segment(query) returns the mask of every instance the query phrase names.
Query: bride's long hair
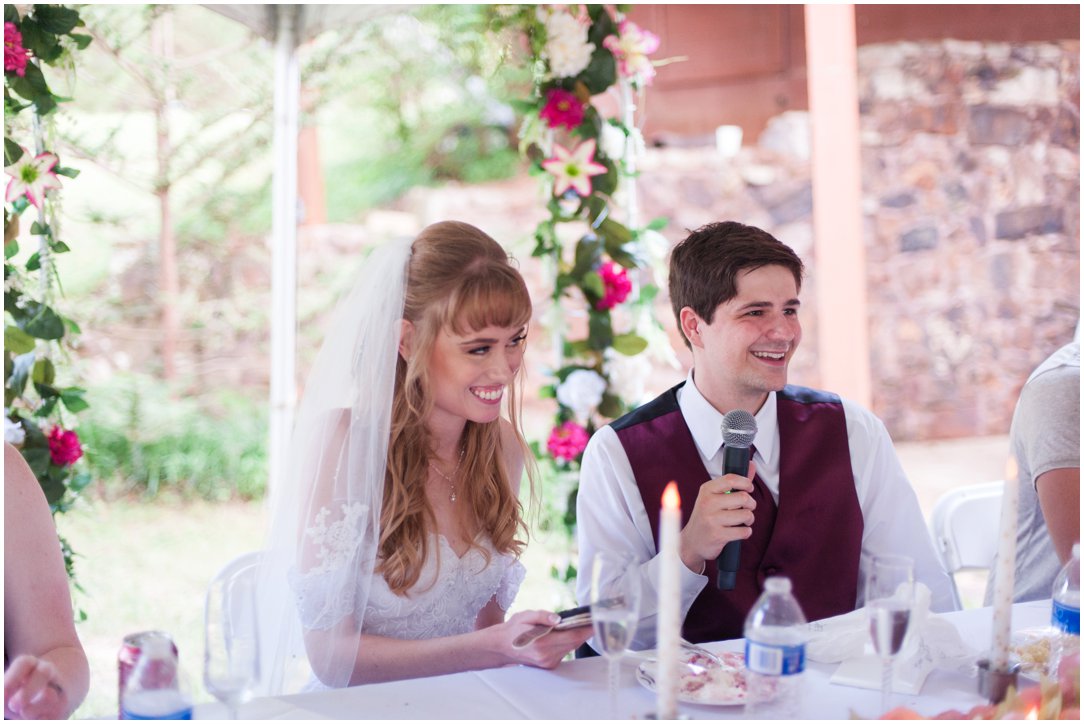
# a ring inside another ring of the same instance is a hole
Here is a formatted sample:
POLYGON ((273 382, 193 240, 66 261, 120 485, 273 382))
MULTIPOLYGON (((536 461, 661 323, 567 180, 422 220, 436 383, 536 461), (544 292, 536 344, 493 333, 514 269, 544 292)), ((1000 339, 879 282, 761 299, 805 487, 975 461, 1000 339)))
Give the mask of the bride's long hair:
MULTIPOLYGON (((408 268, 404 317, 415 326, 410 360, 398 357, 380 529, 378 568, 391 590, 402 596, 418 582, 436 522, 424 491, 434 447, 426 422, 434 404, 428 369, 437 334, 445 328, 459 335, 490 326, 519 328, 530 320, 532 308, 526 284, 502 247, 484 232, 468 224, 451 221, 430 225, 415 239, 408 268)), ((525 545, 526 531, 522 506, 514 493, 504 447, 500 418, 484 425, 467 420, 461 441, 464 455, 458 479, 464 482, 457 492, 459 521, 474 547, 477 533, 487 534, 498 553, 519 555, 525 545)), ((521 430, 520 409, 523 375, 517 371, 513 383, 508 385, 508 412, 514 444, 521 448, 533 494, 533 462, 521 430)))

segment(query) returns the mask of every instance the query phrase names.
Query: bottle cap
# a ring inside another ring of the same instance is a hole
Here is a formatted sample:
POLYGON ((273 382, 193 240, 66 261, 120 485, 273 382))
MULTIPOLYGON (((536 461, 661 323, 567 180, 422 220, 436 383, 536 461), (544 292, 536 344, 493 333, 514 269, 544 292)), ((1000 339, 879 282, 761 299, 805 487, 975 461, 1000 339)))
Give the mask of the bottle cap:
POLYGON ((764 585, 764 590, 769 593, 774 594, 786 594, 791 592, 792 588, 792 584, 789 578, 782 576, 774 576, 766 579, 764 585))

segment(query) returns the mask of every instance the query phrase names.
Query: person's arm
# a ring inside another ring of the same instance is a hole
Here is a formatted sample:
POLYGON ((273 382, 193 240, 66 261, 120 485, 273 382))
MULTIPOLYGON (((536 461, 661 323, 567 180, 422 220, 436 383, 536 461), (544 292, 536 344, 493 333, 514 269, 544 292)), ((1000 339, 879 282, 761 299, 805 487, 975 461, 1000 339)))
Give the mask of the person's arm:
POLYGON ((1069 560, 1073 543, 1080 541, 1080 471, 1079 467, 1053 469, 1038 476, 1035 482, 1036 489, 1042 511, 1054 549, 1062 565, 1069 560))
MULTIPOLYGON (((636 650, 654 647, 660 561, 648 516, 624 449, 612 428, 606 426, 596 431, 589 442, 582 459, 577 504, 577 538, 579 554, 576 588, 578 602, 582 605, 590 604, 591 589, 590 572, 595 553, 599 551, 625 551, 639 561, 642 586, 640 621, 630 648, 636 650)), ((707 577, 682 566, 680 571, 681 609, 683 618, 708 581, 707 577)))
MULTIPOLYGON (((359 638, 351 623, 328 631, 307 631, 306 636, 308 647, 332 653, 324 658, 330 672, 334 671, 337 649, 354 658, 349 685, 354 685, 432 676, 497 667, 512 664, 522 664, 544 668, 553 668, 569 653, 585 641, 590 634, 588 627, 553 632, 520 649, 512 648, 512 641, 536 625, 551 625, 560 620, 556 613, 533 610, 515 613, 509 620, 464 634, 430 639, 410 640, 363 634, 359 638)), ((319 662, 314 662, 315 674, 325 679, 329 672, 321 672, 319 662)))
POLYGON ((16 449, 5 443, 5 502, 4 630, 6 654, 11 662, 5 671, 5 718, 60 719, 69 717, 86 696, 89 686, 89 669, 87 659, 75 629, 69 586, 57 535, 44 494, 28 465, 16 449))
POLYGON ((915 492, 906 476, 884 424, 870 412, 844 400, 853 473, 863 518, 863 535, 856 607, 865 604, 865 579, 872 557, 879 554, 908 555, 914 562, 915 581, 925 584, 931 591, 930 609, 936 613, 956 610, 951 579, 938 558, 915 492))
POLYGON ((1079 424, 1079 368, 1059 367, 1034 377, 1022 389, 1010 433, 1014 451, 1021 456, 1021 484, 1033 483, 1054 550, 1062 564, 1068 560, 1073 542, 1079 540, 1080 521, 1079 472, 1080 431, 1079 424), (1026 478, 1025 470, 1030 472, 1031 479, 1026 478))

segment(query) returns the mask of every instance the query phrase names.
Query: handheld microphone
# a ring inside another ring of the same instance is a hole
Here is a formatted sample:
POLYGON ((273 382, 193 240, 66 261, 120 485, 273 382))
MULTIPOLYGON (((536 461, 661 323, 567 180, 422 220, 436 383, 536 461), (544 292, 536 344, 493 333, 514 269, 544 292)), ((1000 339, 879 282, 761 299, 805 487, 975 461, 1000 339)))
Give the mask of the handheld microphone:
MULTIPOLYGON (((757 426, 754 416, 745 410, 736 409, 725 414, 721 426, 724 447, 723 474, 747 475, 750 461, 750 448, 756 436, 757 426)), ((734 540, 725 545, 717 560, 717 589, 722 590, 733 590, 736 585, 736 573, 739 567, 741 544, 741 540, 734 540)))

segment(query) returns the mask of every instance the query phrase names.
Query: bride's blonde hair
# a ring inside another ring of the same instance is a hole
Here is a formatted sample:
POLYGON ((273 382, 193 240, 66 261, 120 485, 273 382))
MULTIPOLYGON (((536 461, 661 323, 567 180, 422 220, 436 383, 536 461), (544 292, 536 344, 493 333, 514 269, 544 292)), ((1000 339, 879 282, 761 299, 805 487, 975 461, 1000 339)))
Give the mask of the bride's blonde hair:
MULTIPOLYGON (((530 320, 532 308, 526 284, 502 247, 482 231, 463 222, 445 221, 428 226, 415 239, 407 272, 404 318, 413 324, 414 336, 409 360, 399 357, 396 371, 388 460, 381 517, 378 569, 392 591, 402 595, 416 584, 429 551, 429 535, 437 523, 424 493, 429 461, 435 450, 426 423, 434 402, 428 372, 435 341, 442 328, 461 335, 490 326, 519 328, 530 320)), ((520 555, 527 535, 522 507, 512 488, 499 419, 482 425, 468 420, 460 441, 464 451, 459 480, 468 481, 457 490, 459 518, 474 548, 477 533, 487 534, 498 553, 520 555)), ((508 411, 515 444, 521 448, 533 492, 532 459, 520 427, 520 397, 514 384, 508 386, 508 411)), ((522 388, 522 374, 517 372, 516 380, 522 388)))

